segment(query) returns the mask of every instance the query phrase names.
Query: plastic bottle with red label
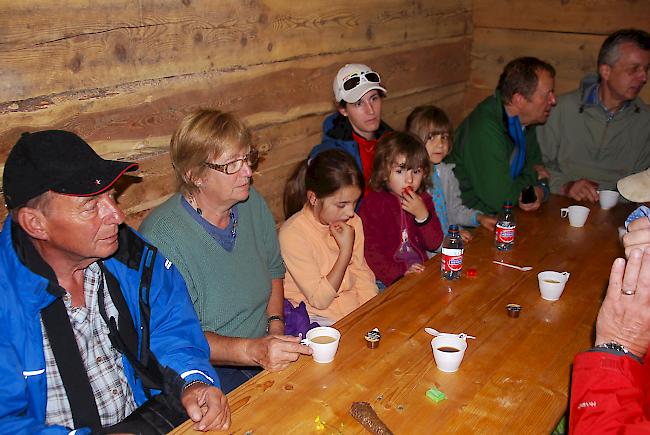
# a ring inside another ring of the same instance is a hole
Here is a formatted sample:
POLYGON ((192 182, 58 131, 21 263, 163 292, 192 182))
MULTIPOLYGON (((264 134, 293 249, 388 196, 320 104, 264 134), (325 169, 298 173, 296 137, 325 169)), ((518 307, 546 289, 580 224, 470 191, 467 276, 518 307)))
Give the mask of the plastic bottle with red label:
POLYGON ((448 233, 444 239, 441 252, 441 271, 442 277, 451 280, 459 279, 461 275, 464 250, 464 244, 459 232, 459 229, 457 225, 450 225, 449 228, 448 233))
POLYGON ((501 212, 498 216, 496 225, 495 236, 495 245, 498 250, 505 251, 511 250, 514 244, 516 229, 516 223, 513 208, 512 201, 505 201, 501 212))

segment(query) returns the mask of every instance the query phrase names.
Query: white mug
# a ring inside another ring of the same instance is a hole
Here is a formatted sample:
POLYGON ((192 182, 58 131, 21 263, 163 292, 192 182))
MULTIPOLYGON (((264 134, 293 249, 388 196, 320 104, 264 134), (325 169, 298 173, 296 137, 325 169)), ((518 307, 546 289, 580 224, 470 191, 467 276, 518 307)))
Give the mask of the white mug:
POLYGON ((306 338, 300 342, 308 346, 312 349, 312 355, 315 362, 320 363, 329 363, 333 360, 338 348, 341 334, 337 329, 330 327, 317 327, 310 330, 306 333, 306 338), (320 340, 327 341, 321 343, 320 340))
POLYGON ((599 201, 602 209, 607 210, 613 208, 617 204, 619 196, 619 192, 615 191, 607 190, 602 190, 598 192, 599 194, 599 201))
POLYGON ((590 211, 590 209, 586 207, 577 205, 574 205, 567 208, 561 208, 561 217, 564 218, 568 216, 569 220, 571 226, 576 227, 580 227, 584 226, 590 211))
POLYGON ((439 370, 449 373, 455 372, 458 370, 464 356, 464 353, 467 347, 466 336, 463 334, 456 334, 440 333, 439 335, 432 339, 431 343, 434 359, 439 370))

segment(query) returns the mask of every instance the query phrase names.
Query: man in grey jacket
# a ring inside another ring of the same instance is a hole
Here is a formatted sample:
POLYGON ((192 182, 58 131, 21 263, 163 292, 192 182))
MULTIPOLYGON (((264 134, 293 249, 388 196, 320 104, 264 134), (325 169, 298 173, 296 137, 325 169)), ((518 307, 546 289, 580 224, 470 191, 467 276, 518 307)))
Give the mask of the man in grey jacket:
POLYGON ((588 75, 582 80, 580 88, 558 98, 557 105, 546 124, 536 130, 545 165, 550 173, 550 187, 552 192, 568 196, 579 201, 598 202, 598 190, 615 190, 617 180, 650 167, 650 108, 637 96, 647 81, 650 64, 650 35, 645 31, 633 29, 622 29, 608 36, 601 47, 598 57, 598 75, 588 75))

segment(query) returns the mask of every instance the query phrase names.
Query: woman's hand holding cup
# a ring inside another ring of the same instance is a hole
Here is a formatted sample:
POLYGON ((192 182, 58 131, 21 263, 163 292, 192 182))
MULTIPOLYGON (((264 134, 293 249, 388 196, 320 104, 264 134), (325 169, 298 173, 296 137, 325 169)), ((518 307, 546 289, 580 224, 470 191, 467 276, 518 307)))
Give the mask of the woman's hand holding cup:
POLYGON ((285 369, 292 362, 296 361, 300 354, 307 355, 311 355, 312 351, 309 347, 300 343, 300 338, 291 336, 274 336, 268 335, 258 339, 251 339, 249 343, 254 347, 252 354, 255 364, 260 366, 264 369, 271 371, 280 371, 285 369))

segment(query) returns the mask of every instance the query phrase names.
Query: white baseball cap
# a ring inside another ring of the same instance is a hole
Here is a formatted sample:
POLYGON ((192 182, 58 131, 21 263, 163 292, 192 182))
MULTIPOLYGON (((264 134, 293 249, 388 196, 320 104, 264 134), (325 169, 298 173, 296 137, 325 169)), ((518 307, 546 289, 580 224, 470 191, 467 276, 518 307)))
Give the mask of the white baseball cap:
POLYGON ((381 80, 379 74, 366 65, 360 64, 347 64, 339 70, 333 84, 334 97, 337 102, 342 101, 349 103, 354 103, 363 97, 364 94, 371 90, 376 89, 387 93, 386 89, 381 86, 381 80))
POLYGON ((646 202, 650 201, 650 169, 631 175, 619 180, 617 183, 618 190, 623 197, 633 202, 646 202))

